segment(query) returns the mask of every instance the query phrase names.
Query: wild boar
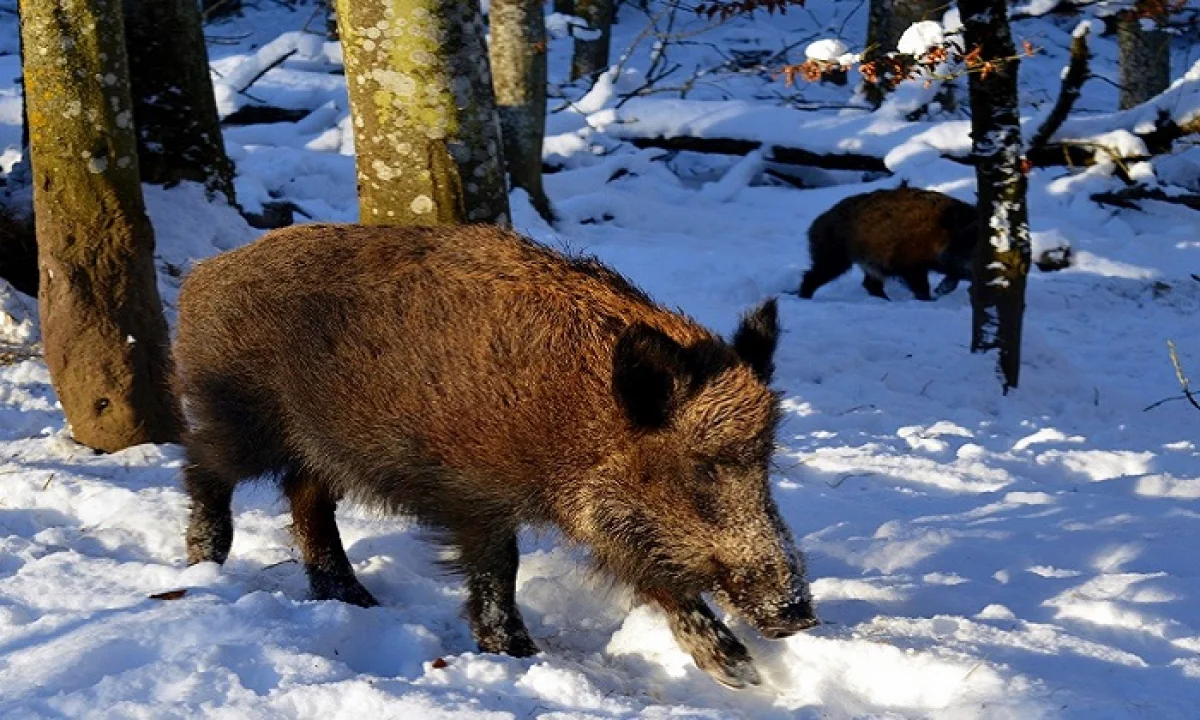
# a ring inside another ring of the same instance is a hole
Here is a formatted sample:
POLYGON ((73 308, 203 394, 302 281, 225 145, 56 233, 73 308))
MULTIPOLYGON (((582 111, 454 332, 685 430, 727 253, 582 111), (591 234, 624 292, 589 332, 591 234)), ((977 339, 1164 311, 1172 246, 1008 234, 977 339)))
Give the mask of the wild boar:
POLYGON ((355 576, 339 537, 334 508, 341 498, 417 517, 456 551, 455 568, 466 578, 468 622, 481 651, 526 656, 537 653, 515 602, 519 527, 556 526, 572 541, 589 547, 596 565, 663 609, 676 638, 702 669, 732 688, 760 682, 749 652, 701 598, 707 591, 769 638, 783 637, 817 624, 804 562, 771 497, 767 471, 781 409, 769 385, 779 330, 774 299, 745 316, 729 343, 687 318, 662 308, 621 276, 592 259, 570 259, 508 231, 488 226, 438 228, 307 225, 277 230, 242 248, 200 263, 186 278, 180 295, 176 382, 186 420, 184 484, 192 505, 186 537, 189 563, 226 560, 232 540, 231 496, 238 481, 264 475, 276 477, 290 501, 294 531, 314 597, 370 606, 377 602, 355 576))
POLYGON ((864 271, 863 285, 872 296, 888 299, 884 286, 885 277, 900 277, 919 300, 932 301, 927 273, 932 270, 946 275, 935 291, 938 296, 954 291, 960 280, 972 278, 978 228, 976 207, 935 191, 901 187, 852 196, 841 201, 813 221, 808 233, 811 267, 803 276, 798 295, 810 299, 817 289, 847 272, 855 263, 864 271))

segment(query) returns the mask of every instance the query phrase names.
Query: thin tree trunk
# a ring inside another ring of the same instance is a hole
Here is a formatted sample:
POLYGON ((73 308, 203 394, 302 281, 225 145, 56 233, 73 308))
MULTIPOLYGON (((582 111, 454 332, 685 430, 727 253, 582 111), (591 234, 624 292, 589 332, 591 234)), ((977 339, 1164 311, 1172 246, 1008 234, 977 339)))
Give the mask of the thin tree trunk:
POLYGON ((148 183, 171 186, 185 179, 204 184, 210 194, 222 193, 230 204, 234 204, 233 167, 225 152, 213 90, 199 7, 194 0, 124 0, 126 34, 141 179, 148 183))
POLYGON ((571 75, 571 79, 592 78, 608 69, 611 37, 611 27, 614 11, 614 0, 574 0, 574 14, 588 23, 588 30, 574 28, 574 44, 571 75))
MULTIPOLYGON (((904 32, 914 23, 924 20, 939 20, 947 5, 940 0, 869 0, 867 40, 862 62, 877 62, 891 53, 897 52, 897 45, 904 32)), ((881 104, 885 96, 897 83, 897 78, 886 78, 881 67, 878 82, 864 82, 863 90, 866 97, 875 106, 881 104)))
POLYGON ((1170 64, 1170 36, 1159 23, 1163 18, 1150 9, 1146 0, 1138 0, 1132 10, 1121 13, 1117 26, 1119 53, 1120 109, 1126 109, 1143 103, 1167 89, 1169 84, 1170 64), (1155 29, 1142 28, 1143 20, 1156 23, 1155 29))
MULTIPOLYGON (((32 183, 30 164, 27 105, 24 99, 24 80, 20 84, 22 104, 22 132, 21 136, 22 158, 12 166, 0 191, 0 276, 18 290, 29 295, 36 296, 38 288, 37 249, 35 236, 32 204, 24 201, 32 183)), ((24 44, 18 43, 19 56, 23 65, 24 44)))
POLYGON ((21 0, 26 90, 31 137, 40 277, 39 304, 45 356, 58 397, 76 440, 99 450, 114 451, 139 443, 171 441, 177 437, 177 415, 168 388, 169 363, 167 330, 156 285, 153 233, 142 200, 121 10, 118 0, 80 0, 67 4, 53 0, 21 0))
POLYGON ((506 165, 513 185, 524 188, 538 213, 549 222, 553 222, 553 213, 543 187, 542 172, 542 150, 545 126, 547 69, 545 21, 543 5, 540 0, 492 0, 490 7, 490 55, 495 93, 501 125, 506 165))
POLYGON ((354 125, 361 222, 372 224, 452 224, 470 222, 508 223, 509 209, 501 153, 501 140, 478 0, 338 0, 337 9, 354 125))
POLYGON ((973 313, 972 352, 998 352, 998 368, 1004 391, 1018 387, 1026 278, 1032 258, 1026 206, 1026 179, 1022 169, 1022 142, 1019 122, 1017 89, 1018 63, 1011 35, 1004 0, 959 0, 967 50, 981 48, 980 61, 989 64, 987 72, 973 71, 969 79, 973 146, 978 192, 980 239, 971 291, 973 313))
POLYGON ((326 35, 326 39, 330 41, 338 41, 340 37, 338 29, 337 18, 336 0, 321 0, 325 2, 326 10, 325 15, 326 35))

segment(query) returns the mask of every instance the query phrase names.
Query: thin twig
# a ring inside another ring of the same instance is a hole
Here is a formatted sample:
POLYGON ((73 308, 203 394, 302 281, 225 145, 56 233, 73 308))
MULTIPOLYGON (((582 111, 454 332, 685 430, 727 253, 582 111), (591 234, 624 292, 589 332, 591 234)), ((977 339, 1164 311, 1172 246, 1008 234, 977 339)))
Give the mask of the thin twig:
POLYGON ((251 97, 246 91, 271 70, 279 66, 292 56, 298 53, 298 48, 294 48, 269 63, 240 88, 236 88, 238 93, 251 97))
POLYGON ((1178 380, 1185 396, 1192 406, 1200 411, 1200 403, 1189 388, 1189 381, 1184 372, 1176 350, 1175 343, 1171 340, 1167 341, 1170 358, 1174 366, 1178 380))

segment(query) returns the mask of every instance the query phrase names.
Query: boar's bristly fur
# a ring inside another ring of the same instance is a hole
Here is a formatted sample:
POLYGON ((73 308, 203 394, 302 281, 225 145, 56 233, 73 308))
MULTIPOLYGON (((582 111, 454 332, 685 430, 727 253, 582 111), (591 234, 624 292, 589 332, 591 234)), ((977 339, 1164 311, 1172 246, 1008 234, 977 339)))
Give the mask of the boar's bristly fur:
POLYGON ((929 271, 936 271, 946 276, 935 291, 938 296, 953 291, 960 280, 972 277, 974 253, 978 240, 977 210, 974 206, 941 193, 905 187, 851 196, 837 203, 813 222, 808 232, 811 267, 804 275, 799 293, 802 298, 811 298, 817 289, 847 272, 856 263, 864 272, 863 285, 872 296, 888 299, 884 289, 885 277, 900 277, 919 300, 932 300, 928 278, 929 271))
POLYGON ((495 227, 411 228, 311 225, 273 231, 252 244, 199 264, 186 279, 180 295, 176 382, 187 422, 185 484, 193 505, 187 535, 189 563, 226 560, 233 534, 230 500, 237 482, 262 475, 277 477, 291 504, 294 532, 315 597, 369 606, 376 601, 355 576, 339 537, 334 508, 341 498, 415 516, 451 545, 468 590, 466 615, 481 650, 522 656, 537 653, 516 605, 517 530, 525 524, 557 526, 567 537, 590 548, 597 566, 663 609, 679 642, 714 678, 736 688, 759 681, 748 652, 701 598, 707 591, 769 637, 781 637, 816 624, 803 561, 769 494, 768 469, 779 414, 778 399, 768 388, 779 329, 773 300, 745 316, 731 344, 681 315, 667 310, 596 260, 571 259, 495 227))

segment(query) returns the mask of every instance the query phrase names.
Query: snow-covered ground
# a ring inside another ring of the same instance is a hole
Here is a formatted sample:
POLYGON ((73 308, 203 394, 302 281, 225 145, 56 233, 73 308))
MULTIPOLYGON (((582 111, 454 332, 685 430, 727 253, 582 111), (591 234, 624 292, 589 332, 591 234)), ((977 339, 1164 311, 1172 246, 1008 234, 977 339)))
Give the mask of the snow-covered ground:
MULTIPOLYGON (((665 718, 969 717, 1195 718, 1200 692, 1200 414, 1181 400, 1166 341, 1200 384, 1200 214, 1153 201, 1140 212, 1098 206, 1087 195, 1120 187, 1108 166, 1079 173, 1053 167, 1031 173, 1031 221, 1039 244, 1073 244, 1078 262, 1070 271, 1030 275, 1022 387, 1000 396, 991 358, 968 354, 970 310, 965 286, 934 303, 917 303, 897 284, 890 304, 866 296, 855 272, 824 288, 810 302, 781 294, 783 326, 777 375, 787 411, 775 464, 774 493, 809 558, 822 627, 784 641, 764 642, 739 623, 767 680, 761 688, 732 693, 711 681, 677 648, 661 616, 584 572, 580 552, 551 535, 524 536, 518 600, 543 655, 524 660, 476 654, 459 610, 463 589, 436 566, 437 552, 408 519, 341 511, 342 534, 359 575, 384 606, 370 610, 310 600, 288 533, 286 506, 269 487, 247 487, 235 497, 236 537, 228 565, 185 568, 179 448, 146 446, 100 457, 70 442, 42 361, 11 357, 0 368, 0 717, 225 718, 665 718)), ((807 263, 804 232, 814 217, 845 196, 905 181, 973 199, 973 174, 940 154, 962 154, 968 141, 961 112, 909 123, 902 107, 869 116, 858 109, 811 107, 850 102, 849 87, 786 87, 755 73, 705 75, 688 100, 741 102, 707 107, 729 127, 771 142, 886 155, 891 178, 809 171, 805 191, 763 182, 761 154, 742 159, 636 149, 620 140, 637 122, 704 133, 704 109, 667 92, 615 107, 648 63, 644 42, 623 75, 551 103, 546 160, 562 168, 545 179, 563 221, 550 229, 513 193, 516 225, 544 242, 606 259, 663 301, 726 333, 756 300, 794 290, 807 263), (800 110, 764 110, 784 99, 800 110)), ((352 147, 337 47, 293 38, 298 53, 254 86, 254 97, 316 112, 299 124, 229 128, 226 134, 243 203, 289 199, 316 219, 355 219, 352 147)), ((862 3, 813 0, 784 16, 737 21, 669 51, 684 75, 719 63, 722 48, 795 46, 789 57, 801 61, 807 41, 836 36, 860 50, 866 11, 862 3)), ((232 210, 205 204, 197 187, 146 190, 158 236, 162 290, 172 318, 180 267, 256 236, 232 210)), ((265 2, 242 18, 208 27, 218 84, 236 77, 257 47, 304 26, 313 9, 265 2)), ((1032 19, 1016 24, 1016 34, 1046 49, 1021 67, 1030 122, 1053 101, 1074 20, 1032 19)), ((0 55, 0 160, 15 160, 20 120, 16 58, 0 55)), ((33 300, 5 291, 0 322, 3 345, 26 346, 36 340, 33 300)), ((1145 167, 1164 183, 1200 187, 1198 148, 1145 167)), ((1113 87, 1092 80, 1079 107, 1094 114, 1115 108, 1113 87)), ((614 43, 626 47, 644 25, 644 15, 626 5, 614 43)), ((1115 38, 1097 37, 1095 72, 1114 79, 1115 38)), ((551 43, 552 76, 561 78, 571 42, 558 36, 551 43)), ((1196 47, 1176 43, 1174 78, 1200 58, 1196 47)), ((219 89, 224 113, 251 99, 219 89)), ((0 13, 0 37, 15 32, 11 16, 0 13)))

